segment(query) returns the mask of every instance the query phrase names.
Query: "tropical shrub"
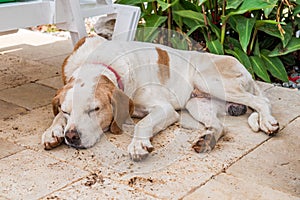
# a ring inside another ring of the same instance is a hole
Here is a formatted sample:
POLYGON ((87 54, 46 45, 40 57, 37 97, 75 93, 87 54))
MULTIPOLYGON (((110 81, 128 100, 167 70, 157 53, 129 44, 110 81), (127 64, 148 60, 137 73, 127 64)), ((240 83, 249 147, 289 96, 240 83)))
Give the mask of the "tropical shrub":
POLYGON ((300 45, 300 38, 296 38, 296 33, 299 29, 300 23, 299 12, 300 14, 300 0, 117 0, 117 3, 140 6, 142 13, 139 28, 136 38, 143 41, 152 42, 159 40, 161 32, 157 28, 165 28, 167 34, 164 34, 164 40, 171 46, 182 49, 189 49, 191 42, 190 38, 198 42, 202 42, 208 51, 217 54, 228 54, 234 56, 246 67, 253 77, 269 82, 274 80, 286 82, 288 78, 285 66, 292 66, 296 64, 295 54, 299 53, 300 45), (172 31, 180 34, 180 37, 174 37, 172 31))

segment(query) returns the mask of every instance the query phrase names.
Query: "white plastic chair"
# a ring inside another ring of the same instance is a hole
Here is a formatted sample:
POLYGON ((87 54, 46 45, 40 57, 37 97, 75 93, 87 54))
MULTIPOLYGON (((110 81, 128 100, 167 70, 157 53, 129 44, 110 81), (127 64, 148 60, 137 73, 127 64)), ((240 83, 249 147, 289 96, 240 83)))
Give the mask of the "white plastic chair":
POLYGON ((84 18, 89 17, 110 14, 117 14, 116 22, 113 34, 112 39, 117 40, 133 40, 140 15, 140 9, 137 7, 117 4, 113 4, 111 0, 32 0, 22 1, 24 2, 6 3, 0 4, 0 32, 21 28, 45 24, 56 24, 61 29, 70 31, 73 44, 74 44, 81 38, 87 35, 84 22, 84 18))
POLYGON ((107 0, 103 1, 99 0, 61 0, 56 2, 56 24, 61 28, 70 31, 72 37, 73 43, 77 41, 80 37, 86 36, 86 32, 84 23, 82 19, 88 17, 117 13, 115 28, 112 37, 113 40, 133 40, 135 35, 136 29, 140 15, 140 10, 138 7, 130 6, 125 5, 113 4, 111 0, 107 0))

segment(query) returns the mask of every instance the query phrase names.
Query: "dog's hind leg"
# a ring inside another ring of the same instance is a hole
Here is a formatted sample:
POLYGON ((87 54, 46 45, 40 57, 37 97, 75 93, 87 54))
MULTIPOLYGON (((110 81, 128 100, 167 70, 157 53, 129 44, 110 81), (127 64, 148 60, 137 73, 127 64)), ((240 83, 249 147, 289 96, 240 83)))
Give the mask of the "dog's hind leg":
POLYGON ((248 122, 253 131, 258 131, 259 129, 263 131, 268 135, 275 134, 279 129, 279 125, 276 119, 272 116, 271 112, 271 108, 269 100, 265 97, 263 96, 261 92, 251 93, 247 91, 246 92, 243 88, 239 88, 241 89, 237 91, 232 91, 227 93, 227 100, 237 103, 241 104, 246 105, 255 110, 256 112, 252 113, 249 118, 248 122))
POLYGON ((59 112, 55 117, 50 127, 43 133, 42 138, 42 143, 44 146, 45 150, 50 150, 58 146, 63 142, 64 138, 64 128, 66 124, 66 122, 65 117, 64 117, 62 112, 59 112))
POLYGON ((216 143, 223 134, 223 126, 220 119, 218 117, 225 115, 225 102, 216 99, 204 98, 192 98, 186 103, 186 108, 193 118, 201 123, 205 126, 205 131, 203 135, 194 143, 193 148, 196 152, 200 153, 205 152, 209 152, 215 147, 216 143))

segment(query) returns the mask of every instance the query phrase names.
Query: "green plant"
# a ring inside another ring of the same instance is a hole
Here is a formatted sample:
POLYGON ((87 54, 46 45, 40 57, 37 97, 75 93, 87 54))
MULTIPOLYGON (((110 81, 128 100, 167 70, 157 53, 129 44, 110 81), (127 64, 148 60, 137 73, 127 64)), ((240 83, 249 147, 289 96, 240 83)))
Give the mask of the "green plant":
POLYGON ((161 31, 157 31, 159 27, 165 28, 167 33, 162 36, 169 46, 182 49, 188 49, 191 45, 191 38, 196 41, 205 43, 206 47, 210 52, 218 54, 229 54, 236 57, 248 70, 254 77, 258 77, 267 82, 271 82, 271 78, 283 81, 288 81, 287 73, 284 66, 290 66, 296 64, 294 53, 300 49, 300 39, 294 36, 300 25, 300 0, 118 0, 117 3, 133 5, 139 6, 142 11, 140 28, 137 36, 137 40, 151 42, 159 40, 161 31), (180 34, 182 37, 174 37, 172 30, 180 34))

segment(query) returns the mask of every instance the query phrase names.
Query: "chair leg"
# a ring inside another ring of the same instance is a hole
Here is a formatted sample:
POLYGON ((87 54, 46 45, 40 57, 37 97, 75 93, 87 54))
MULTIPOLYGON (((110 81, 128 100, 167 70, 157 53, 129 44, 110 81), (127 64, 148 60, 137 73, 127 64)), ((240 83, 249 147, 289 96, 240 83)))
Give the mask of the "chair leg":
POLYGON ((113 40, 118 40, 129 41, 134 40, 136 29, 140 16, 140 9, 139 7, 135 7, 122 5, 117 5, 117 4, 113 6, 115 6, 117 10, 117 17, 113 35, 113 40))
POLYGON ((79 0, 61 0, 56 2, 57 4, 56 11, 58 11, 59 10, 59 16, 63 18, 61 19, 67 19, 62 23, 58 23, 57 26, 62 29, 70 31, 70 33, 72 40, 73 45, 75 45, 76 44, 78 40, 87 35, 84 20, 81 13, 80 3, 79 0), (64 10, 62 10, 61 11, 63 5, 64 10))

